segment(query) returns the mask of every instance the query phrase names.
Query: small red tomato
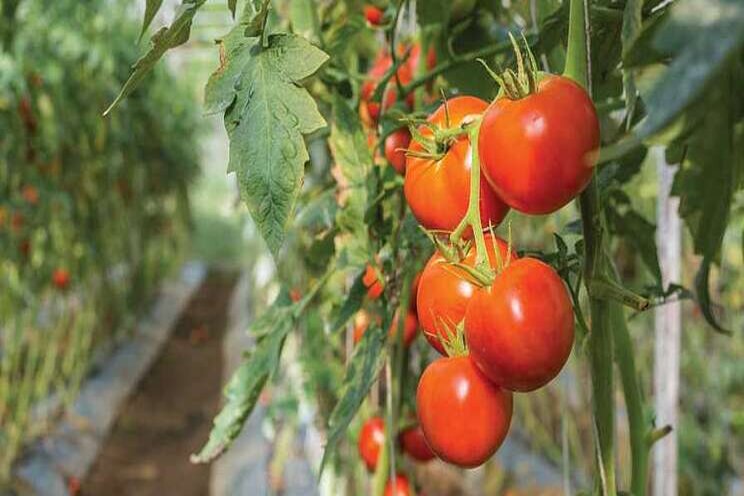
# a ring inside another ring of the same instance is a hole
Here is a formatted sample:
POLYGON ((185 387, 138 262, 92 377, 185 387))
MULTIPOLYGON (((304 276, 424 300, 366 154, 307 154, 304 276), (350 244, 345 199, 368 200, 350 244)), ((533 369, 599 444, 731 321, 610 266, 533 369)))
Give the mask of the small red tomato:
POLYGON ((31 185, 27 185, 22 188, 21 193, 24 199, 28 204, 32 205, 36 205, 39 200, 39 194, 38 189, 31 185))
POLYGON ((359 342, 369 326, 370 322, 369 314, 365 310, 360 310, 356 315, 354 320, 353 337, 353 341, 355 345, 359 342))
MULTIPOLYGON (((421 44, 417 42, 411 46, 411 51, 407 62, 410 67, 411 73, 415 75, 419 69, 421 50, 421 44)), ((426 69, 431 70, 436 66, 437 61, 436 52, 432 43, 427 51, 426 60, 426 69)), ((401 56, 406 52, 402 51, 401 56)))
POLYGON ((416 425, 403 431, 399 434, 400 443, 405 453, 415 460, 421 462, 425 462, 429 461, 435 457, 434 453, 432 452, 427 443, 422 430, 420 426, 416 425))
POLYGON ((379 279, 377 270, 370 265, 367 265, 362 281, 367 290, 367 296, 372 300, 379 298, 384 289, 384 283, 379 279))
MULTIPOLYGON (((437 159, 407 155, 404 189, 406 199, 415 217, 423 227, 430 230, 451 231, 455 229, 466 213, 469 200, 472 152, 468 136, 461 136, 454 139, 442 157, 437 159)), ((430 123, 442 129, 457 127, 465 121, 483 113, 487 107, 486 102, 475 97, 464 96, 453 98, 441 106, 427 119, 430 123)), ((484 226, 500 224, 509 209, 481 178, 480 204, 481 220, 484 226)), ((426 151, 421 143, 413 140, 408 148, 410 152, 422 153, 426 151)), ((434 134, 428 126, 420 126, 419 131, 423 136, 430 137, 434 134)))
POLYGON ((478 144, 482 169, 488 182, 503 201, 516 210, 530 214, 546 214, 558 210, 578 195, 590 181, 598 155, 600 139, 599 123, 593 103, 584 89, 571 79, 562 76, 548 75, 541 79, 536 92, 517 100, 502 97, 493 102, 483 116, 478 144))
POLYGON ((387 160, 395 169, 399 174, 404 175, 405 173, 406 159, 406 151, 409 145, 411 138, 410 131, 406 128, 400 128, 387 137, 385 141, 385 156, 387 160))
POLYGON ((289 293, 291 301, 295 303, 299 302, 301 300, 302 296, 298 288, 292 288, 289 293))
POLYGON ((512 415, 512 393, 497 386, 487 379, 468 356, 442 357, 428 365, 421 377, 417 391, 417 406, 419 422, 429 447, 442 460, 462 467, 471 468, 481 465, 491 457, 502 443, 508 432, 512 415))
MULTIPOLYGON (((381 109, 380 103, 371 101, 374 94, 380 81, 391 67, 393 63, 390 54, 381 52, 375 60, 367 75, 367 78, 362 85, 360 89, 360 116, 363 122, 368 126, 376 126, 382 109, 387 109, 394 105, 397 99, 397 86, 394 81, 390 81, 386 89, 382 99, 382 107, 381 109)), ((412 76, 410 68, 407 64, 402 64, 397 70, 397 77, 402 85, 408 84, 412 80, 412 76)), ((406 99, 406 104, 410 107, 413 103, 413 94, 406 99)))
MULTIPOLYGON (((470 300, 477 288, 467 279, 464 271, 448 263, 439 252, 435 252, 427 263, 421 275, 417 297, 417 311, 420 325, 427 340, 442 356, 446 352, 441 340, 447 340, 464 318, 470 300)), ((507 243, 500 238, 485 234, 486 245, 491 266, 497 269, 499 257, 505 263, 509 252, 507 243), (497 246, 500 254, 497 258, 493 243, 497 246)), ((476 252, 473 247, 462 262, 466 266, 475 267, 476 252)), ((516 254, 511 250, 510 260, 516 259, 516 254)))
POLYGON ((365 17, 368 23, 373 26, 379 26, 383 24, 384 18, 384 12, 379 8, 370 4, 366 4, 363 9, 365 17))
POLYGON ((490 287, 479 289, 472 297, 465 316, 465 333, 471 356, 483 373, 496 383, 509 390, 525 392, 534 390, 545 385, 558 374, 568 359, 573 345, 574 323, 572 304, 567 290, 558 274, 548 265, 534 258, 523 258, 513 262, 498 276, 490 287))
POLYGON ((52 277, 52 281, 54 285, 57 289, 64 290, 69 286, 70 280, 70 274, 66 269, 62 268, 58 268, 53 271, 52 277))
MULTIPOLYGON (((403 341, 404 346, 408 347, 414 340, 418 332, 418 320, 415 313, 409 311, 407 312, 404 320, 403 341)), ((389 339, 395 339, 397 335, 399 312, 396 311, 389 330, 389 339)))
POLYGON ((410 484, 408 480, 404 475, 400 474, 396 474, 395 481, 394 483, 392 479, 389 479, 385 487, 384 496, 410 496, 412 492, 410 484))
POLYGON ((379 454, 385 442, 385 428, 384 421, 379 417, 372 417, 364 423, 359 436, 358 445, 359 454, 370 472, 376 469, 379 454))

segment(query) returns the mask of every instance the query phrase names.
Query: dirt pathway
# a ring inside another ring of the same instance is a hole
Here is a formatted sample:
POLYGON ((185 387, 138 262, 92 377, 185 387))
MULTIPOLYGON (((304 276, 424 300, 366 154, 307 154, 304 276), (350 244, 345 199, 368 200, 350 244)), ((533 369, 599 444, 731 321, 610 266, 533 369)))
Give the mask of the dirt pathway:
POLYGON ((226 323, 228 303, 236 278, 230 274, 211 272, 181 316, 172 335, 152 369, 147 374, 121 412, 114 428, 82 486, 81 494, 87 496, 207 496, 209 481, 209 466, 192 466, 187 459, 207 439, 212 419, 218 408, 221 388, 222 370, 222 350, 221 339, 226 323))

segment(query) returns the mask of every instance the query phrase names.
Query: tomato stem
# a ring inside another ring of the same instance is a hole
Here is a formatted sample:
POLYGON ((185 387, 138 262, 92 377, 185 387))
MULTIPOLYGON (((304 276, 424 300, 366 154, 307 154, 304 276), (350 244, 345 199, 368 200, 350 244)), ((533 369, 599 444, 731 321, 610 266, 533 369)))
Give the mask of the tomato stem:
POLYGON ((590 293, 593 297, 616 301, 637 311, 643 311, 649 308, 650 304, 649 300, 637 294, 626 288, 609 278, 603 278, 601 277, 590 282, 588 286, 590 293))

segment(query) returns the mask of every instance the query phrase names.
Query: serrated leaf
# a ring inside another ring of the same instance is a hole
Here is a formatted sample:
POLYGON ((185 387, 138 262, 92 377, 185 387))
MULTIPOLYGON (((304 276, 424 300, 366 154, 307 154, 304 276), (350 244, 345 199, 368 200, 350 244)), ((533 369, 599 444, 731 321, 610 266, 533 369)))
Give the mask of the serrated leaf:
POLYGON ((367 144, 367 140, 356 113, 340 95, 334 93, 333 104, 333 124, 329 143, 335 161, 344 177, 348 182, 348 188, 349 192, 346 203, 337 215, 337 224, 341 230, 351 235, 347 249, 350 263, 361 265, 368 259, 369 245, 369 238, 366 223, 364 217, 367 206, 367 197, 366 182, 367 176, 372 166, 372 155, 367 144))
POLYGON ((247 38, 243 35, 243 27, 239 24, 220 42, 221 66, 210 78, 206 88, 205 104, 208 112, 225 111, 225 124, 230 142, 228 171, 237 173, 241 195, 272 254, 276 255, 282 244, 289 219, 301 187, 304 165, 310 159, 302 136, 322 128, 326 124, 311 96, 299 83, 311 75, 329 58, 325 53, 298 36, 290 34, 269 35, 266 48, 261 46, 259 37, 247 38))
POLYGON ((132 72, 115 99, 104 113, 105 116, 112 111, 116 106, 134 90, 153 67, 168 50, 184 43, 189 39, 192 22, 196 12, 207 0, 183 0, 171 25, 160 29, 151 37, 151 46, 148 52, 137 61, 132 68, 132 72))
POLYGON ((152 22, 155 16, 162 6, 163 0, 146 0, 146 4, 142 27, 140 35, 140 40, 147 30, 152 22))
POLYGON ((245 28, 244 35, 247 37, 257 37, 262 36, 265 28, 270 6, 270 0, 253 0, 247 4, 251 9, 246 8, 243 16, 243 20, 241 24, 245 24, 245 28))
POLYGON ((341 391, 339 395, 340 399, 334 408, 329 419, 328 432, 328 439, 321 464, 321 472, 334 452, 337 444, 342 437, 346 435, 348 427, 378 376, 383 366, 386 356, 385 342, 387 335, 383 328, 378 325, 371 325, 357 345, 347 367, 341 391))
POLYGON ((216 417, 207 443, 197 454, 193 454, 190 459, 192 463, 209 463, 225 452, 233 441, 239 434, 245 422, 255 407, 258 398, 265 384, 278 365, 282 347, 286 337, 294 327, 293 307, 286 295, 278 299, 251 327, 251 331, 256 337, 257 341, 254 348, 235 372, 225 388, 224 393, 226 401, 220 412, 216 417))

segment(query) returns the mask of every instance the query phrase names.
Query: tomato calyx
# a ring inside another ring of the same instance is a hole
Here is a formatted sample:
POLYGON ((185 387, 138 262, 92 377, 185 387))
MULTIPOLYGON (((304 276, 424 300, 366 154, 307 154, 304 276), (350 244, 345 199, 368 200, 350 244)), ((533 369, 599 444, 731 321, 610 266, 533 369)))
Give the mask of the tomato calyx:
POLYGON ((493 71, 483 59, 477 59, 484 67, 489 74, 499 85, 507 99, 514 100, 519 100, 537 92, 538 81, 540 74, 535 58, 526 39, 522 32, 522 39, 526 48, 526 56, 522 52, 520 47, 513 35, 509 32, 509 37, 513 47, 515 56, 517 63, 517 70, 509 69, 501 70, 500 74, 493 71))
POLYGON ((447 153, 452 145, 459 139, 468 135, 471 129, 480 125, 480 115, 467 116, 458 126, 451 127, 447 103, 447 99, 443 97, 443 103, 445 111, 445 126, 439 126, 426 120, 421 121, 413 120, 407 120, 412 139, 419 143, 424 149, 424 151, 407 151, 406 155, 412 157, 436 161, 441 160, 447 153), (432 135, 424 135, 420 130, 419 126, 422 126, 430 131, 432 135))
POLYGON ((440 328, 444 330, 444 333, 437 333, 436 337, 439 341, 444 349, 447 356, 452 357, 467 356, 469 353, 465 337, 464 328, 464 321, 455 324, 451 322, 447 322, 443 318, 439 318, 440 328))

